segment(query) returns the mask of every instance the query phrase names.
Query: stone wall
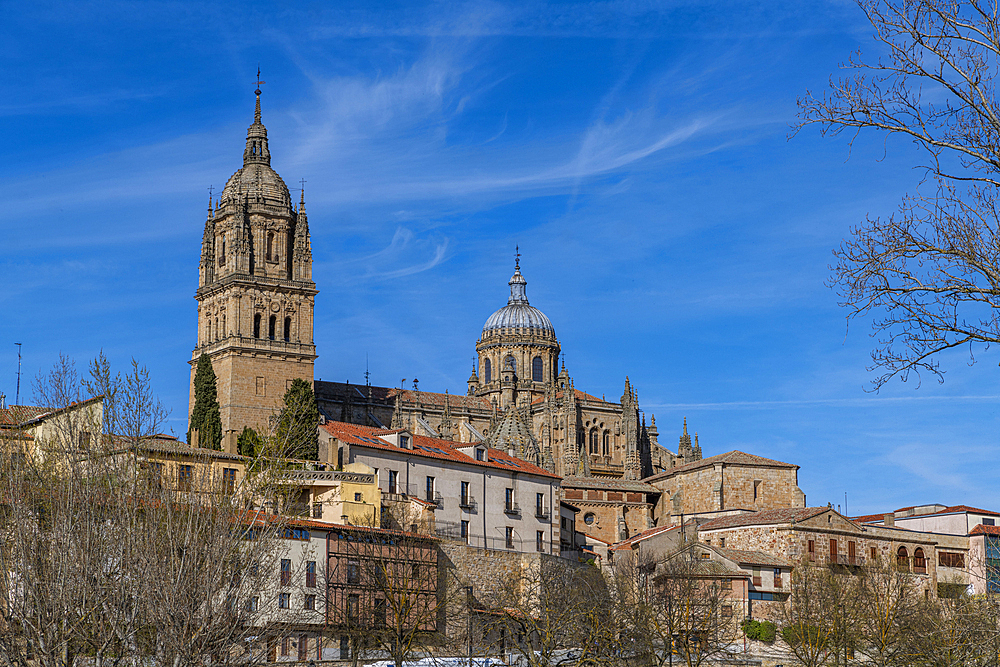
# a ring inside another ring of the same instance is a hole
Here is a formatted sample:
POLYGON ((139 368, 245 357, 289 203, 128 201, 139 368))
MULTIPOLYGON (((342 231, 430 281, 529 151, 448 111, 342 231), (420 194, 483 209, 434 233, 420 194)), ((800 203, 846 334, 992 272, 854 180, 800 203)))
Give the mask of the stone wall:
POLYGON ((758 510, 805 506, 805 497, 797 485, 797 470, 792 467, 784 468, 719 463, 682 472, 650 482, 663 492, 656 516, 670 524, 680 514, 690 515, 736 509, 758 510), (679 501, 673 500, 680 493, 679 501))

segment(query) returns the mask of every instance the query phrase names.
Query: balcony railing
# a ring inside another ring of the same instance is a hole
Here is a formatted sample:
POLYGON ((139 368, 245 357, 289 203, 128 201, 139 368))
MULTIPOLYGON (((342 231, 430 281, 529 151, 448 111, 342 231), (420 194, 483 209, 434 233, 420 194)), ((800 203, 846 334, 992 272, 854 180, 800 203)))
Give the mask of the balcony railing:
POLYGON ((464 497, 460 497, 459 502, 459 508, 470 511, 474 511, 477 507, 475 498, 471 496, 464 497))
POLYGON ((521 512, 519 506, 515 503, 506 504, 504 509, 504 513, 513 516, 520 516, 521 512))
POLYGON ((549 520, 551 515, 547 508, 541 507, 536 506, 535 511, 535 517, 542 520, 547 521, 549 520))

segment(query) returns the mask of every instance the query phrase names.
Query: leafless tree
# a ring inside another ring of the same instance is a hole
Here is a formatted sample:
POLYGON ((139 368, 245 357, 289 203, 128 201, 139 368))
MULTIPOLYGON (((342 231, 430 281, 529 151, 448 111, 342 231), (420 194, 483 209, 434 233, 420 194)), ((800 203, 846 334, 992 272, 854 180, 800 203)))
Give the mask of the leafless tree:
POLYGON ((852 133, 852 144, 863 129, 907 138, 923 149, 926 178, 914 194, 904 197, 897 215, 867 218, 835 252, 836 259, 830 283, 838 291, 850 319, 871 315, 877 344, 872 353, 875 389, 897 375, 903 380, 926 370, 944 381, 937 359, 940 352, 968 345, 971 361, 977 345, 1000 342, 1000 238, 998 234, 997 187, 1000 183, 1000 106, 997 99, 997 68, 1000 57, 1000 24, 995 0, 857 0, 873 27, 876 44, 883 55, 873 58, 854 53, 843 67, 854 74, 831 82, 825 95, 807 94, 798 100, 800 117, 796 130, 817 123, 825 134, 852 133))
POLYGON ((519 664, 531 667, 551 667, 555 665, 612 665, 617 659, 617 633, 610 597, 600 572, 592 566, 581 567, 540 558, 530 560, 508 569, 484 590, 476 593, 482 607, 476 617, 485 644, 491 653, 513 653, 519 664))
POLYGON ((906 567, 891 560, 877 559, 867 563, 860 571, 851 597, 852 609, 848 611, 850 633, 859 664, 875 667, 888 667, 910 665, 917 651, 916 639, 923 628, 926 617, 925 597, 920 591, 914 577, 906 567))
POLYGON ((164 413, 150 391, 148 374, 135 363, 124 379, 110 373, 108 366, 98 360, 86 382, 79 379, 71 362, 64 358, 36 384, 38 399, 54 409, 45 425, 5 435, 0 470, 0 566, 4 604, 0 606, 0 660, 11 666, 65 667, 82 660, 99 667, 144 661, 171 667, 211 664, 251 664, 262 657, 247 650, 251 639, 273 620, 273 598, 262 577, 276 570, 274 560, 284 523, 280 517, 264 516, 249 500, 261 494, 259 476, 247 475, 236 488, 222 488, 213 477, 210 459, 197 462, 182 489, 151 474, 142 443, 159 428, 164 413), (87 383, 101 383, 112 409, 102 414, 70 408, 92 388, 87 383), (121 426, 124 436, 109 429, 121 426))
POLYGON ((804 561, 792 573, 789 600, 781 607, 780 620, 782 627, 782 638, 797 661, 805 667, 818 667, 829 664, 837 664, 838 659, 848 647, 847 637, 852 625, 849 614, 853 613, 855 607, 852 602, 855 583, 851 577, 844 575, 835 575, 828 567, 816 566, 804 561))

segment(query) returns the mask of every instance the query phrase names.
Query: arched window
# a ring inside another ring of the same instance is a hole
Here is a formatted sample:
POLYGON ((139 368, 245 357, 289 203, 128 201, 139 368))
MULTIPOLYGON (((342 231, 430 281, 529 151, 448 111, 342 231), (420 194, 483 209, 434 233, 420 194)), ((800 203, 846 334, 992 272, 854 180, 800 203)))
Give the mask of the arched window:
POLYGON ((269 262, 272 258, 272 254, 274 237, 273 233, 268 233, 266 239, 266 258, 269 262))
POLYGON ((599 454, 599 431, 595 428, 590 431, 590 453, 595 455, 599 454))
POLYGON ((219 337, 223 338, 227 336, 226 319, 225 313, 222 316, 222 326, 219 332, 219 337))
POLYGON ((269 318, 269 322, 268 337, 271 341, 275 339, 276 331, 276 316, 272 314, 269 318))
POLYGON ((205 330, 205 339, 204 341, 207 345, 211 340, 211 320, 210 318, 206 321, 205 330))
POLYGON ((217 316, 214 322, 214 330, 215 336, 213 340, 218 340, 216 339, 220 338, 219 322, 217 316))
POLYGON ((290 342, 291 328, 291 318, 287 316, 284 320, 284 342, 290 342))
POLYGON ((909 570, 909 563, 908 552, 905 546, 900 546, 897 551, 897 555, 896 559, 897 563, 897 568, 904 570, 909 570))
POLYGON ((605 431, 603 435, 603 456, 610 456, 610 431, 605 431))
POLYGON ((543 382, 543 364, 542 360, 540 356, 536 356, 532 361, 532 380, 535 382, 543 382))
POLYGON ((219 267, 223 267, 225 264, 226 242, 226 236, 223 234, 221 238, 221 251, 219 255, 218 262, 219 267))
POLYGON ((926 573, 926 559, 922 548, 917 548, 914 553, 913 562, 913 572, 922 574, 926 573))
POLYGON ((492 379, 491 366, 491 362, 488 358, 484 360, 484 383, 490 383, 492 379))
POLYGON ((260 312, 254 315, 253 336, 256 338, 260 338, 261 316, 260 312))

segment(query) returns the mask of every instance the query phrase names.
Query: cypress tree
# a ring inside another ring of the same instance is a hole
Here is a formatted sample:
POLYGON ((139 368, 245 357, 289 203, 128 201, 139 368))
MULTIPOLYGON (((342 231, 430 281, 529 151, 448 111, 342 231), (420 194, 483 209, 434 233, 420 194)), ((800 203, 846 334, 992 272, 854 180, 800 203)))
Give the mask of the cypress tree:
POLYGON ((277 441, 284 455, 293 458, 318 460, 318 439, 319 411, 312 385, 301 378, 295 378, 283 397, 285 405, 280 414, 277 432, 277 441))
POLYGON ((189 422, 188 440, 190 444, 193 431, 197 430, 199 434, 199 447, 221 450, 222 429, 221 425, 220 408, 217 397, 216 376, 208 355, 203 353, 198 359, 194 382, 195 394, 195 403, 189 422))
POLYGON ((243 456, 252 457, 256 456, 259 452, 261 448, 261 441, 260 437, 255 430, 246 425, 237 440, 237 445, 238 453, 243 456))

